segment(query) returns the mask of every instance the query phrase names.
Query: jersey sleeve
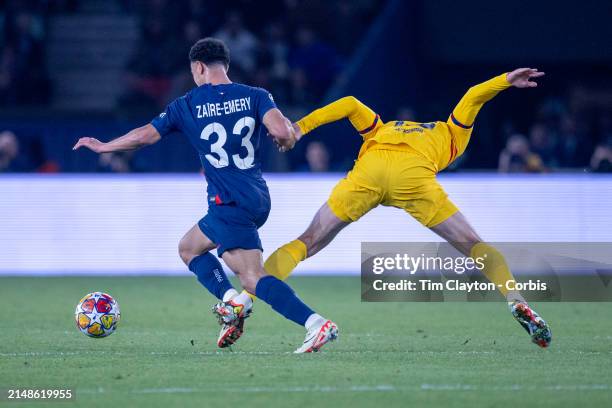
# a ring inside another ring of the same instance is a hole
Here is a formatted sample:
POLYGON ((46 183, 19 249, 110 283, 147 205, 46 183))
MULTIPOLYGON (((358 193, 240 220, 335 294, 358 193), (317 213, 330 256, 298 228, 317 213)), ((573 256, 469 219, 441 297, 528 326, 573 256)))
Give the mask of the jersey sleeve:
POLYGON ((169 104, 164 111, 152 120, 151 123, 157 130, 162 137, 163 137, 174 131, 180 130, 179 125, 180 122, 179 117, 179 106, 180 100, 177 99, 169 104))
POLYGON ((477 114, 484 104, 490 100, 500 92, 512 86, 507 80, 507 74, 504 73, 487 81, 474 86, 469 89, 452 112, 447 122, 462 129, 472 129, 477 114))
POLYGON ((349 96, 340 99, 314 111, 297 122, 304 135, 318 127, 341 119, 348 118, 353 127, 366 139, 371 136, 372 132, 382 125, 380 118, 374 111, 362 103, 356 98, 349 96))
POLYGON ((259 121, 263 121, 263 117, 268 111, 277 107, 271 94, 267 91, 263 89, 257 89, 257 102, 258 100, 257 109, 257 113, 259 121))

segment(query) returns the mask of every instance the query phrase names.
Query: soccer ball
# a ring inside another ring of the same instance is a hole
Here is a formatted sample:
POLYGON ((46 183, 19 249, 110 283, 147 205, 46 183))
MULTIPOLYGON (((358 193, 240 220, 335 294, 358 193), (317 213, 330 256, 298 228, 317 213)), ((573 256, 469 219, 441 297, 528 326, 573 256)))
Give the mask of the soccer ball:
POLYGON ((76 307, 75 314, 75 318, 78 329, 84 334, 90 337, 99 338, 108 336, 114 332, 120 319, 120 311, 118 303, 110 295, 100 292, 94 292, 88 294, 81 299, 76 307))

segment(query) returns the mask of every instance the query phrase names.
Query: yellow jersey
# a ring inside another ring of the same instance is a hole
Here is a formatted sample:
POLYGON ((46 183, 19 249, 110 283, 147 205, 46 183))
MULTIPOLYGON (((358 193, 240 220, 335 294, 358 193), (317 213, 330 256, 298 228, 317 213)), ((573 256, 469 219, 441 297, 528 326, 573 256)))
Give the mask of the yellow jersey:
POLYGON ((445 168, 464 152, 470 137, 475 117, 482 105, 503 90, 510 86, 505 73, 490 80, 470 88, 455 108, 446 122, 439 121, 424 123, 405 121, 392 121, 384 123, 375 112, 352 96, 342 98, 326 106, 316 110, 297 122, 302 133, 306 134, 319 126, 347 117, 355 129, 362 135, 364 142, 360 150, 358 157, 373 149, 386 150, 406 150, 413 151, 427 159, 432 165, 434 171, 438 172, 445 168))

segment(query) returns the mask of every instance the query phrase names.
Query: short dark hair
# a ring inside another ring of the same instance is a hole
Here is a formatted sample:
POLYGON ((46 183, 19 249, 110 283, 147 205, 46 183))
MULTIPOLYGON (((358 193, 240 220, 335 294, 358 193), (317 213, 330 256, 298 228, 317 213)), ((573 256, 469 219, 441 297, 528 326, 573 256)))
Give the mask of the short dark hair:
POLYGON ((229 67, 230 59, 230 53, 228 48, 223 41, 212 37, 208 37, 199 40, 192 46, 189 52, 189 58, 191 62, 199 61, 207 65, 212 64, 219 63, 224 65, 226 69, 229 67))

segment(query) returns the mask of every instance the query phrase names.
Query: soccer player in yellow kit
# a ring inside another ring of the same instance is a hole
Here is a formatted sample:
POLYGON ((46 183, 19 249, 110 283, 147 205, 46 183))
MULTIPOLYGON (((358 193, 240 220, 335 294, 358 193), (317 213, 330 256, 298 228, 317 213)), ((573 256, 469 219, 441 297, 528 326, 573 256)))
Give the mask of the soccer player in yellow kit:
POLYGON ((449 198, 436 179, 436 175, 464 153, 469 141, 476 116, 483 105, 501 91, 510 87, 529 88, 538 86, 532 79, 545 75, 536 69, 520 68, 493 78, 469 89, 452 112, 448 120, 426 123, 403 121, 392 121, 384 123, 376 113, 353 97, 342 98, 311 113, 294 124, 297 140, 316 128, 328 123, 347 118, 364 139, 354 168, 334 188, 328 200, 318 211, 306 231, 295 240, 277 249, 265 262, 266 271, 280 279, 286 279, 298 263, 322 250, 348 224, 357 220, 378 205, 391 206, 404 210, 425 226, 446 240, 466 256, 485 258, 483 274, 496 285, 502 285, 500 291, 506 298, 513 316, 526 330, 535 344, 546 348, 551 342, 551 333, 548 325, 525 301, 518 292, 507 290, 506 283, 514 280, 502 254, 484 242, 449 198))

